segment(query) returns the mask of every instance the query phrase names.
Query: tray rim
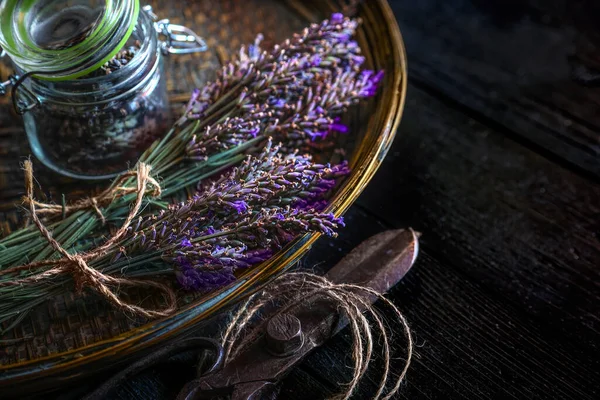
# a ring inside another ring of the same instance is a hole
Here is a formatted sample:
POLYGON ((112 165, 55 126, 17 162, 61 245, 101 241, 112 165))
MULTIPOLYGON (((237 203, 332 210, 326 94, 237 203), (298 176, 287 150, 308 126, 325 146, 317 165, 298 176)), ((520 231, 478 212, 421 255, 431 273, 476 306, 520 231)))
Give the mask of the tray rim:
MULTIPOLYGON (((79 369, 99 361, 110 364, 106 361, 116 357, 115 362, 124 362, 126 358, 163 343, 175 336, 180 336, 210 320, 216 313, 255 293, 274 277, 294 265, 309 249, 320 236, 319 234, 307 234, 291 243, 263 265, 261 269, 242 277, 231 286, 210 294, 179 310, 177 314, 162 319, 154 320, 118 336, 68 351, 16 364, 0 365, 0 388, 21 384, 35 380, 66 374, 57 381, 66 380, 78 376, 91 375, 79 369), (81 354, 91 350, 89 355, 81 354), (236 299, 238 292, 243 294, 236 299)), ((403 114, 406 99, 407 85, 407 62, 404 41, 396 19, 387 0, 372 0, 368 2, 381 9, 393 46, 391 52, 394 63, 400 67, 388 73, 393 73, 393 85, 400 95, 392 97, 385 118, 384 130, 377 136, 377 141, 368 151, 369 161, 363 167, 362 173, 352 174, 335 196, 330 208, 337 216, 342 216, 362 192, 382 163, 394 139, 403 114)))

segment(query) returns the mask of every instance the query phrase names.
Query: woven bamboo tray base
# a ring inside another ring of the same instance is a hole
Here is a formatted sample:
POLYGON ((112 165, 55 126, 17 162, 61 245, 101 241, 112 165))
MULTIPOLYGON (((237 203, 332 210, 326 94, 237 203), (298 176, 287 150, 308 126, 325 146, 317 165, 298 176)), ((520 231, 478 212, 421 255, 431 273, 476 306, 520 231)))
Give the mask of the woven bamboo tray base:
MULTIPOLYGON (((169 77, 168 86, 174 112, 178 113, 188 99, 192 89, 212 80, 221 63, 234 56, 242 44, 252 43, 258 32, 265 35, 264 48, 268 48, 303 28, 309 20, 316 21, 324 17, 326 13, 314 13, 300 1, 254 0, 199 0, 195 1, 154 1, 152 5, 157 16, 191 27, 208 41, 210 51, 200 55, 170 56, 167 66, 169 77)), ((83 296, 67 293, 41 305, 15 328, 0 337, 0 368, 42 359, 60 353, 116 338, 138 327, 147 321, 123 314, 92 295, 83 296)), ((23 211, 19 206, 23 190, 22 161, 31 154, 20 119, 11 109, 9 98, 4 97, 0 99, 0 238, 27 223, 23 211)), ((39 191, 36 195, 39 200, 57 202, 63 192, 69 199, 76 199, 102 189, 101 184, 82 186, 81 182, 73 182, 50 172, 34 159, 36 177, 44 191, 39 191)), ((130 293, 130 300, 151 307, 159 307, 154 298, 143 291, 130 293)), ((11 72, 9 64, 0 64, 0 78, 6 78, 11 72)), ((341 2, 329 8, 349 11, 350 3, 341 2)), ((185 305, 196 298, 191 295, 181 294, 181 304, 185 305)), ((362 119, 358 114, 353 119, 362 119)))

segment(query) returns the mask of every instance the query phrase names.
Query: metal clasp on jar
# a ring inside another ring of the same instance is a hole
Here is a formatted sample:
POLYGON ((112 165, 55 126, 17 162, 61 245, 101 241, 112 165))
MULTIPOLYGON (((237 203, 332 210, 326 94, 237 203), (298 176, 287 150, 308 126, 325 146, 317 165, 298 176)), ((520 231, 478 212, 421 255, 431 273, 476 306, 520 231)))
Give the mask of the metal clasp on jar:
POLYGON ((161 43, 161 49, 164 55, 173 54, 189 54, 203 52, 207 51, 208 46, 203 38, 187 27, 170 23, 169 19, 158 20, 157 15, 153 13, 152 6, 146 6, 142 9, 150 15, 155 22, 155 26, 157 33, 165 38, 161 43))
MULTIPOLYGON (((19 115, 23 115, 41 104, 39 98, 26 87, 22 87, 21 89, 24 94, 21 98, 17 98, 16 94, 13 94, 12 99, 14 108, 19 115)), ((16 75, 10 75, 5 82, 0 82, 0 96, 7 95, 9 87, 13 86, 13 92, 20 88, 23 81, 27 76, 23 78, 16 75)), ((6 51, 0 48, 0 59, 6 56, 6 51)))

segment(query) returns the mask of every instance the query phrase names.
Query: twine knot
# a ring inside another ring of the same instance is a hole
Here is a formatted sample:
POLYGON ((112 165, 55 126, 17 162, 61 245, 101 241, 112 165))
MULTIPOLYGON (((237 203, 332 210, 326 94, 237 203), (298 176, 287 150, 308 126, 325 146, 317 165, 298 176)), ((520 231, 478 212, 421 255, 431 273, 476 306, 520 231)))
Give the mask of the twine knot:
POLYGON ((33 194, 33 168, 31 163, 28 159, 24 164, 26 196, 24 200, 29 207, 32 219, 43 236, 47 241, 62 257, 58 259, 41 261, 15 267, 0 271, 0 275, 9 275, 25 270, 34 270, 38 269, 42 271, 30 276, 0 283, 0 287, 5 286, 15 286, 35 283, 56 276, 68 274, 74 279, 76 292, 82 292, 85 287, 91 288, 119 309, 149 318, 164 317, 173 313, 177 307, 177 301, 175 293, 168 285, 153 281, 138 279, 129 279, 111 276, 91 267, 89 263, 108 254, 123 236, 140 210, 149 184, 153 185, 154 189, 151 193, 155 195, 160 195, 161 189, 157 181, 150 176, 151 167, 143 163, 139 164, 136 171, 131 171, 123 175, 108 189, 98 196, 84 200, 74 205, 65 207, 67 212, 91 207, 98 208, 97 212, 102 215, 98 205, 128 193, 136 193, 136 200, 125 221, 118 231, 102 245, 85 253, 72 254, 62 247, 60 243, 53 238, 51 233, 44 225, 40 219, 40 214, 52 215, 61 214, 65 211, 62 206, 40 203, 35 200, 33 194), (122 300, 114 290, 123 287, 148 287, 156 289, 162 292, 167 301, 166 307, 161 310, 148 309, 122 300), (137 184, 135 188, 121 186, 125 180, 136 176, 137 184))
POLYGON ((71 275, 72 274, 75 286, 77 293, 81 293, 86 285, 91 283, 94 281, 90 278, 94 274, 89 270, 91 270, 83 258, 79 255, 75 255, 72 259, 71 275))

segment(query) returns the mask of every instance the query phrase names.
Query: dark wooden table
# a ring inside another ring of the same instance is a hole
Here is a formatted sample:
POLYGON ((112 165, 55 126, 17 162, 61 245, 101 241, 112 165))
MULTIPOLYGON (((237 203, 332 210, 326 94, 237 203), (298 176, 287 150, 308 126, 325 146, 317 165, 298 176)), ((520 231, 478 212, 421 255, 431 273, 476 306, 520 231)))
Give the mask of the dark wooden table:
MULTIPOLYGON (((407 316, 417 341, 416 355, 399 398, 497 398, 600 399, 600 138, 600 88, 585 87, 571 76, 574 69, 583 77, 600 64, 600 4, 594 1, 548 0, 451 0, 391 0, 406 42, 409 60, 409 88, 406 111, 394 145, 376 178, 348 214, 348 226, 336 241, 322 241, 304 263, 324 270, 365 238, 384 229, 411 226, 423 233, 421 255, 415 267, 389 295, 407 316)), ((321 399, 336 393, 340 384, 350 377, 349 334, 337 337, 315 353, 283 383, 282 399, 321 399)), ((159 370, 128 385, 119 394, 120 399, 163 399, 182 383, 183 372, 159 370)), ((367 399, 379 377, 376 362, 372 375, 361 387, 356 399, 367 399)), ((401 358, 405 344, 399 328, 395 340, 401 358)))

